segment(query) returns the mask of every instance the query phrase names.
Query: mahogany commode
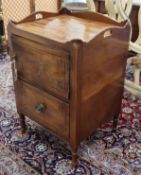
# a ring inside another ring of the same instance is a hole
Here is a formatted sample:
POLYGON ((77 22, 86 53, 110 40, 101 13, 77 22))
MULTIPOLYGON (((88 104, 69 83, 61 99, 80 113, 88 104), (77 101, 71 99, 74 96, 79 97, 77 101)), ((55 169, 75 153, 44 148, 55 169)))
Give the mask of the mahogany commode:
POLYGON ((17 109, 21 120, 22 131, 25 132, 26 127, 25 122, 25 116, 27 116, 38 123, 48 128, 56 134, 69 142, 72 149, 72 159, 74 164, 76 164, 77 156, 77 149, 81 141, 85 139, 103 123, 118 115, 120 110, 123 91, 124 76, 128 49, 128 45, 130 29, 128 22, 120 23, 120 24, 100 14, 88 12, 82 13, 70 13, 67 9, 63 9, 58 13, 39 12, 32 14, 18 23, 10 21, 8 26, 9 42, 11 53, 11 58, 13 62, 13 77, 15 89, 17 109))

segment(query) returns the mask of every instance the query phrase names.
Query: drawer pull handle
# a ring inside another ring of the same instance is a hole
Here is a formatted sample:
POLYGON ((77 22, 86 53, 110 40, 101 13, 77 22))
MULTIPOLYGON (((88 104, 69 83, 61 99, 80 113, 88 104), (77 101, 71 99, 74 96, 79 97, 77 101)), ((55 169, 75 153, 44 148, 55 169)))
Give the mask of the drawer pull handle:
POLYGON ((42 104, 39 104, 35 106, 35 108, 36 112, 41 113, 43 113, 45 111, 46 107, 42 104))

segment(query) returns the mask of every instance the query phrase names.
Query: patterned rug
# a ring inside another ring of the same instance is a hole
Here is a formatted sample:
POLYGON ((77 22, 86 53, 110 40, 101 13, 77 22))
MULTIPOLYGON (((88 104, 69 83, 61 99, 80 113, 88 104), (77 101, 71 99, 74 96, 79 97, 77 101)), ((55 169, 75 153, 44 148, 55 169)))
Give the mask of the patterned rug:
POLYGON ((7 111, 8 110, 15 112, 16 110, 15 100, 14 91, 12 80, 11 64, 9 60, 11 59, 7 56, 5 59, 5 61, 0 60, 0 106, 4 107, 7 111))
POLYGON ((17 154, 13 154, 13 152, 12 152, 4 146, 0 145, 0 175, 39 175, 39 173, 38 173, 23 161, 19 158, 15 155, 17 154))
MULTIPOLYGON (((18 117, 16 113, 15 100, 11 74, 10 64, 9 60, 4 63, 0 63, 0 132, 0 139, 1 143, 11 150, 13 153, 37 171, 43 175, 141 175, 141 99, 130 100, 128 92, 124 92, 124 96, 122 102, 122 107, 121 112, 119 117, 118 126, 117 130, 115 134, 111 133, 112 121, 107 123, 103 125, 93 134, 86 140, 82 142, 79 148, 79 153, 80 157, 78 166, 74 169, 71 168, 71 154, 69 145, 65 142, 59 139, 53 135, 47 130, 34 123, 27 119, 28 129, 27 133, 25 135, 21 135, 20 131, 20 127, 18 117)), ((130 72, 126 74, 130 79, 130 72)))

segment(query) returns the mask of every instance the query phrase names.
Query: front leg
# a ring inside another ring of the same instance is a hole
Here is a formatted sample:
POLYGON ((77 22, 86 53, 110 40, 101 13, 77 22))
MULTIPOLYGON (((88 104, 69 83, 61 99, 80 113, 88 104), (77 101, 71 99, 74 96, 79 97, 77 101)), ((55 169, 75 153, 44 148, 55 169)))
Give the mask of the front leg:
POLYGON ((19 114, 20 119, 21 131, 22 134, 26 134, 25 133, 27 129, 27 127, 25 121, 25 116, 23 114, 19 114))
POLYGON ((120 115, 116 114, 113 119, 113 125, 112 132, 116 132, 118 122, 118 118, 119 116, 120 115))
POLYGON ((77 166, 78 162, 78 151, 77 153, 78 149, 76 146, 72 146, 72 152, 71 150, 72 154, 72 168, 75 168, 77 166))

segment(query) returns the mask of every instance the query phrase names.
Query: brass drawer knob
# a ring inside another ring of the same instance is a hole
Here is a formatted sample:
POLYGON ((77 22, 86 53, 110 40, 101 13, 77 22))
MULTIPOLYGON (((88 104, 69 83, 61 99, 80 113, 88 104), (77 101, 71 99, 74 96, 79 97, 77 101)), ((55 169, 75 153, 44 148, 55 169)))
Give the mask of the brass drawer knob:
POLYGON ((41 113, 43 113, 44 112, 46 107, 42 104, 37 104, 35 107, 36 112, 41 113))

